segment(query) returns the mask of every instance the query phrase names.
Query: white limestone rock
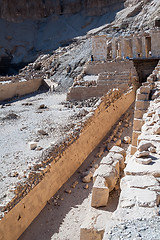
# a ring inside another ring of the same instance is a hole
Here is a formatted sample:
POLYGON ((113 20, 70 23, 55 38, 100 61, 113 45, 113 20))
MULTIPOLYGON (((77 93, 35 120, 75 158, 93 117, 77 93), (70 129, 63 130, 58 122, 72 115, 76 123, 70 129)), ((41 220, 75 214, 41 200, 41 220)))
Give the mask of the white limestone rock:
POLYGON ((148 165, 149 164, 153 161, 152 160, 151 158, 136 158, 136 162, 140 164, 148 165))
POLYGON ((93 176, 93 182, 95 182, 97 177, 100 176, 100 177, 104 177, 109 189, 109 191, 112 191, 114 188, 117 182, 119 176, 117 170, 116 171, 115 167, 103 164, 95 171, 95 172, 93 176))
POLYGON ((141 141, 140 144, 139 143, 137 150, 138 148, 139 152, 147 151, 149 149, 147 148, 154 147, 154 146, 151 142, 147 141, 141 141))
POLYGON ((117 164, 117 162, 119 162, 120 168, 124 168, 125 167, 124 160, 124 156, 120 154, 112 152, 108 152, 110 153, 105 157, 102 159, 101 164, 111 165, 115 167, 117 164))
POLYGON ((150 147, 148 150, 152 153, 156 153, 156 148, 154 147, 150 147))
POLYGON ((160 122, 158 122, 158 123, 154 125, 153 129, 153 133, 159 135, 160 135, 160 122))
POLYGON ((80 231, 80 240, 91 240, 95 239, 98 240, 102 240, 106 225, 107 219, 108 219, 108 215, 110 216, 107 211, 98 210, 98 209, 91 208, 81 226, 80 231))
POLYGON ((121 180, 120 184, 120 188, 123 189, 128 187, 133 188, 139 188, 143 189, 154 186, 159 186, 159 184, 157 180, 154 176, 149 175, 141 176, 136 176, 128 175, 124 177, 121 180))
POLYGON ((125 159, 126 156, 126 151, 122 148, 117 146, 113 146, 110 150, 110 152, 118 153, 124 156, 125 159))
POLYGON ((137 159, 138 158, 145 157, 149 156, 149 151, 143 151, 141 152, 137 151, 136 154, 137 159))
POLYGON ((145 189, 134 189, 135 192, 134 193, 136 197, 136 199, 138 206, 143 207, 155 207, 157 204, 157 196, 155 192, 153 191, 152 191, 145 189))
POLYGON ((125 175, 142 175, 140 176, 148 175, 152 175, 158 177, 160 176, 160 161, 159 161, 156 159, 152 159, 153 164, 146 165, 137 163, 137 161, 135 161, 139 158, 136 158, 133 154, 133 157, 129 160, 125 169, 124 168, 125 175))
POLYGON ((124 143, 129 144, 131 143, 131 138, 129 136, 125 136, 123 140, 124 143))

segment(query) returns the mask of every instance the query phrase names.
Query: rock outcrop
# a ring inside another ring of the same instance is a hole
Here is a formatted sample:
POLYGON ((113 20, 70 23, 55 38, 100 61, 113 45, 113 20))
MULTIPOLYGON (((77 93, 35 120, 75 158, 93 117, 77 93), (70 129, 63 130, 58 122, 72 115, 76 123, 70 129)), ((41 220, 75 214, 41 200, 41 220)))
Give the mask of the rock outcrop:
POLYGON ((1 0, 0 3, 0 17, 9 21, 19 21, 25 19, 39 19, 41 18, 50 16, 52 14, 64 15, 69 14, 74 14, 79 12, 82 11, 87 15, 93 16, 96 15, 101 15, 107 12, 112 9, 116 10, 123 7, 124 0, 96 0, 92 1, 86 0, 51 0, 40 0, 42 1, 37 0, 33 1, 29 0, 17 1, 19 0, 6 0, 8 1, 1 0))

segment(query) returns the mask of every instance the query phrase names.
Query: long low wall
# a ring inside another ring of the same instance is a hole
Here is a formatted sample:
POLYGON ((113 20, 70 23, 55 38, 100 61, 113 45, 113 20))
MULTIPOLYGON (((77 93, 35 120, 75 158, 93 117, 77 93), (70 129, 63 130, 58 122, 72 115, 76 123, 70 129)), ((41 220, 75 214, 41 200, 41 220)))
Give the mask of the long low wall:
POLYGON ((131 72, 136 75, 136 71, 134 65, 132 61, 126 60, 128 61, 121 61, 113 62, 109 61, 105 62, 96 61, 90 62, 84 67, 84 70, 87 75, 98 75, 99 73, 108 72, 114 72, 116 71, 118 73, 124 71, 131 72))
POLYGON ((15 240, 20 236, 36 217, 44 207, 49 199, 56 193, 59 189, 73 174, 80 166, 87 157, 94 149, 97 145, 105 136, 111 128, 117 121, 126 111, 135 99, 135 93, 132 89, 129 92, 121 96, 107 107, 106 105, 107 99, 103 96, 101 103, 94 112, 92 116, 88 119, 85 125, 80 134, 79 138, 70 145, 63 153, 57 162, 55 163, 52 162, 47 171, 42 181, 36 186, 11 210, 10 210, 0 222, 0 240, 15 240))
POLYGON ((3 81, 3 83, 0 83, 0 101, 1 101, 12 98, 16 96, 20 96, 34 92, 40 87, 42 83, 42 79, 40 78, 36 78, 38 79, 33 79, 29 80, 13 82, 9 81, 7 82, 3 81))

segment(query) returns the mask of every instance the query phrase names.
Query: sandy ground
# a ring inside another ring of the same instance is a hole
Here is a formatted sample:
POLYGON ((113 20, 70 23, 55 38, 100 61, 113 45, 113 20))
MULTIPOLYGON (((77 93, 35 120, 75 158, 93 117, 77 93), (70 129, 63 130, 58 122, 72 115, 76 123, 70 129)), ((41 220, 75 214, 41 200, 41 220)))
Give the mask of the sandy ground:
POLYGON ((5 102, 5 104, 0 105, 0 167, 1 165, 0 174, 0 207, 5 205, 14 197, 14 190, 17 184, 23 184, 26 180, 29 174, 33 170, 33 166, 41 161, 41 157, 51 145, 56 143, 65 138, 68 134, 73 132, 79 119, 76 116, 82 112, 87 111, 89 112, 92 108, 84 106, 82 110, 78 105, 70 107, 65 104, 66 98, 66 94, 58 94, 51 92, 39 92, 17 99, 15 99, 10 102, 5 102), (29 142, 34 141, 37 143, 38 148, 30 151, 29 142), (43 130, 46 134, 45 136, 38 131, 43 130))
MULTIPOLYGON (((70 240, 74 239, 76 240, 80 239, 80 227, 84 220, 88 212, 90 207, 91 195, 92 190, 93 182, 88 183, 88 188, 85 190, 86 184, 82 182, 82 173, 89 169, 95 164, 100 162, 103 156, 107 155, 108 151, 106 150, 101 158, 94 157, 96 154, 103 145, 103 143, 113 131, 115 126, 105 138, 88 157, 78 170, 76 172, 62 187, 50 200, 45 207, 29 227, 22 235, 18 240, 29 240, 27 239, 36 240, 70 240), (72 184, 76 181, 79 181, 75 188, 72 188, 72 184), (71 194, 64 192, 67 190, 71 190, 71 194)), ((106 208, 103 208, 103 210, 108 212, 108 217, 115 211, 118 203, 119 192, 113 191, 110 195, 109 202, 106 208)), ((119 121, 123 123, 121 124, 119 129, 125 128, 124 129, 121 139, 125 136, 131 136, 132 130, 132 124, 128 127, 124 127, 125 121, 119 121)), ((131 113, 129 122, 132 123, 133 117, 133 107, 132 105, 129 111, 131 113)), ((129 145, 122 143, 122 148, 128 149, 129 145)), ((113 140, 110 145, 112 146, 115 144, 113 140)), ((124 120, 124 117, 121 118, 124 120)))

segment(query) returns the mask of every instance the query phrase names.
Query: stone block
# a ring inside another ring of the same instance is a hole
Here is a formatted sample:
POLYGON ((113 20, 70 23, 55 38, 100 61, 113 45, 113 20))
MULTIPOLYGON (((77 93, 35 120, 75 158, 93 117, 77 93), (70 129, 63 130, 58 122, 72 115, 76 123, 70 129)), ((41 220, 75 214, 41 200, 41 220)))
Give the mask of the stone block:
POLYGON ((133 188, 139 188, 144 189, 148 187, 157 186, 159 186, 159 184, 155 177, 153 176, 148 175, 140 176, 134 176, 128 175, 126 176, 121 179, 120 186, 121 189, 128 187, 133 188))
POLYGON ((132 145, 136 147, 137 145, 137 141, 138 137, 141 133, 141 131, 133 131, 132 136, 132 145))
POLYGON ((118 176, 119 178, 117 170, 112 166, 107 165, 103 164, 97 169, 96 170, 93 176, 93 182, 95 182, 97 177, 100 176, 100 177, 104 177, 107 185, 108 185, 109 191, 112 191, 114 188, 117 182, 118 176))
POLYGON ((125 175, 142 175, 140 176, 148 175, 152 175, 156 177, 159 177, 160 175, 160 161, 157 161, 157 159, 152 159, 153 164, 146 165, 137 163, 136 161, 136 157, 134 155, 128 162, 126 167, 124 171, 125 173, 125 175))
MULTIPOLYGON (((150 92, 150 87, 148 86, 141 86, 139 89, 140 93, 145 94, 149 94, 150 92)), ((147 83, 147 85, 148 85, 148 84, 147 83)))
POLYGON ((136 110, 138 109, 147 110, 149 106, 150 101, 147 101, 137 100, 135 104, 136 110))
POLYGON ((106 222, 108 218, 107 211, 98 210, 98 209, 91 208, 86 217, 82 225, 81 224, 80 233, 80 240, 94 240, 94 239, 98 240, 102 240, 104 233, 106 225, 106 222))
POLYGON ((155 192, 147 189, 143 189, 132 187, 134 188, 128 187, 126 187, 122 189, 119 201, 119 207, 124 208, 128 208, 130 209, 136 205, 140 207, 144 207, 148 208, 155 207, 157 204, 158 198, 155 192))
POLYGON ((149 155, 149 151, 143 151, 141 152, 137 151, 136 153, 136 157, 139 158, 144 157, 148 157, 149 155))
POLYGON ((105 157, 102 159, 101 164, 103 164, 112 165, 117 171, 119 175, 119 167, 122 168, 123 166, 123 168, 125 167, 124 163, 124 159, 123 155, 116 153, 112 152, 108 152, 110 153, 105 157))
POLYGON ((109 195, 109 189, 106 185, 105 182, 105 178, 101 177, 98 176, 96 179, 95 184, 94 182, 92 193, 91 206, 94 207, 98 207, 107 206, 109 195))
POLYGON ((113 146, 110 150, 110 152, 117 153, 121 154, 125 159, 126 156, 126 151, 122 148, 117 146, 113 146))
POLYGON ((155 207, 157 204, 157 196, 155 192, 153 191, 152 191, 145 189, 134 189, 134 194, 136 197, 136 199, 138 206, 143 207, 155 207))
POLYGON ((37 142, 29 142, 29 146, 31 150, 34 150, 37 146, 37 142))
POLYGON ((138 146, 138 148, 139 152, 148 151, 148 150, 150 147, 154 147, 154 146, 151 142, 147 141, 141 141, 138 146))
POLYGON ((143 120, 139 119, 134 119, 133 126, 133 130, 136 131, 141 131, 141 127, 143 126, 144 122, 143 120))
POLYGON ((145 94, 139 93, 140 94, 136 94, 136 101, 139 100, 143 100, 144 101, 149 100, 149 94, 145 94))
POLYGON ((152 161, 152 159, 150 158, 136 158, 136 162, 140 164, 147 165, 151 163, 152 161))
POLYGON ((146 111, 147 110, 142 110, 138 109, 134 111, 134 118, 141 119, 142 119, 144 114, 146 111))
POLYGON ((133 146, 132 145, 130 154, 133 155, 134 155, 137 150, 137 147, 133 146))

